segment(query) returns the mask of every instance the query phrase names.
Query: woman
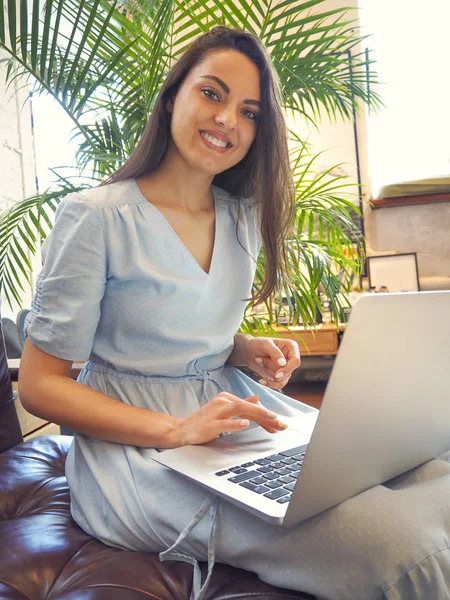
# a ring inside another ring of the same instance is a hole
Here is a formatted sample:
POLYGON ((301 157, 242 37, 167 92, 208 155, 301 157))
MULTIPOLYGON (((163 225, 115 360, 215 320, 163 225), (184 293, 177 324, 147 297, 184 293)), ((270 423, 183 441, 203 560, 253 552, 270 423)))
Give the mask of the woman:
POLYGON ((263 47, 252 35, 219 26, 197 40, 167 77, 139 146, 129 160, 101 187, 67 197, 58 208, 55 224, 43 247, 44 263, 26 325, 27 339, 22 357, 19 387, 20 396, 27 410, 77 432, 67 458, 66 472, 71 490, 71 515, 83 529, 109 545, 160 553, 161 559, 176 558, 192 562, 195 571, 193 596, 202 598, 215 560, 257 572, 264 581, 336 600, 444 598, 445 580, 450 581, 446 529, 438 526, 450 517, 448 508, 431 509, 448 490, 448 464, 435 460, 412 474, 390 487, 379 486, 289 530, 267 524, 150 460, 156 449, 208 442, 221 434, 260 425, 272 434, 284 429, 283 416, 293 415, 304 406, 279 393, 300 361, 297 345, 290 341, 236 334, 251 290, 257 258, 262 243, 267 263, 265 283, 255 300, 268 298, 279 272, 287 273, 283 244, 293 212, 293 189, 289 172, 286 134, 277 79, 263 47), (76 383, 69 378, 72 360, 89 358, 76 383), (428 509, 442 535, 431 534, 420 519, 428 509), (209 575, 201 588, 197 560, 209 560, 209 575), (247 365, 262 378, 258 384, 234 366, 247 365), (416 480, 431 480, 424 488, 414 484, 416 480))

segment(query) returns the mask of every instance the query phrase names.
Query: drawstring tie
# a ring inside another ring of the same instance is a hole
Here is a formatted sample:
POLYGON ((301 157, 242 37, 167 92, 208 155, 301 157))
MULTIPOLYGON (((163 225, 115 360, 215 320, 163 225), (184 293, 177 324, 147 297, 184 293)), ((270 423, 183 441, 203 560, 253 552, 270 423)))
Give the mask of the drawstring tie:
POLYGON ((193 579, 192 590, 190 600, 203 600, 206 590, 211 578, 215 559, 215 544, 216 522, 217 512, 219 504, 219 497, 210 493, 190 523, 185 527, 171 547, 159 554, 160 561, 171 560, 179 560, 193 565, 193 579), (208 567, 207 576, 202 586, 201 583, 201 571, 198 560, 176 550, 177 546, 182 542, 204 517, 209 509, 210 527, 211 525, 208 543, 208 567))
MULTIPOLYGON (((180 560, 193 565, 193 580, 192 589, 190 600, 202 600, 205 594, 211 578, 215 560, 215 546, 216 520, 219 503, 219 497, 214 494, 210 493, 190 523, 185 527, 171 547, 159 554, 160 561, 171 560, 180 560), (201 577, 201 570, 198 562, 195 558, 178 551, 177 548, 204 517, 209 510, 210 528, 210 533, 208 543, 208 569, 206 578, 202 586, 201 577)), ((203 398, 211 399, 207 393, 207 382, 212 381, 221 390, 220 384, 211 376, 211 372, 205 370, 195 374, 195 377, 202 381, 202 390, 203 398)))
MULTIPOLYGON (((202 381, 202 391, 203 397, 208 399, 208 402, 211 398, 207 392, 207 383, 210 382, 214 383, 219 389, 220 392, 223 388, 216 379, 212 376, 210 371, 205 370, 198 373, 199 374, 195 376, 202 381)), ((214 392, 215 396, 218 392, 214 392)))

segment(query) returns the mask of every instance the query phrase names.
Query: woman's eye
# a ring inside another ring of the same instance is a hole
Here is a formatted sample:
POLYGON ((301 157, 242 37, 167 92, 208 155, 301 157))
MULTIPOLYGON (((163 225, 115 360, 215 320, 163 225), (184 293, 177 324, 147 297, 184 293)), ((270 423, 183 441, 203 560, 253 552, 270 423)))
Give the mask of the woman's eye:
POLYGON ((257 112, 256 114, 254 111, 246 109, 244 109, 243 112, 246 116, 250 118, 250 120, 258 120, 259 116, 257 112))
POLYGON ((203 94, 207 96, 208 98, 215 99, 219 100, 219 95, 218 97, 217 93, 212 90, 207 88, 204 88, 201 90, 203 94))

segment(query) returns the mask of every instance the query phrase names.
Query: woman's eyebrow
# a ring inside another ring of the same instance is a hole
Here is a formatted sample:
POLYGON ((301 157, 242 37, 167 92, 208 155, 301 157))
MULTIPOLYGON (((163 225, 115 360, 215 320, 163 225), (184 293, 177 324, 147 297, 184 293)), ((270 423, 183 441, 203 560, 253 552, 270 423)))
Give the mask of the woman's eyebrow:
MULTIPOLYGON (((214 81, 220 85, 227 95, 230 93, 230 89, 226 83, 218 77, 213 75, 204 75, 200 78, 210 79, 214 81)), ((260 107, 261 107, 261 102, 257 100, 249 99, 245 99, 243 102, 247 104, 256 105, 260 107)))

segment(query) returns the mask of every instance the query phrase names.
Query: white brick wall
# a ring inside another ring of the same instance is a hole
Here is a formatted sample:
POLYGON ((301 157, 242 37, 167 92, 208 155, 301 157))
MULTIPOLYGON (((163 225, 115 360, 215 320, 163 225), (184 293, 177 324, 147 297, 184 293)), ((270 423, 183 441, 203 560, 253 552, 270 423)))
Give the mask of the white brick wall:
MULTIPOLYGON (((36 178, 30 103, 28 99, 28 88, 20 89, 26 82, 17 80, 7 88, 5 81, 6 67, 5 63, 0 63, 0 213, 17 202, 36 193, 36 178)), ((22 306, 15 305, 12 310, 3 298, 2 305, 2 315, 14 319, 17 312, 23 307, 30 307, 32 295, 32 289, 28 289, 23 296, 22 306)), ((38 251, 38 256, 33 259, 34 271, 38 270, 40 263, 40 255, 38 251)), ((0 59, 8 56, 6 52, 0 50, 0 59)))

